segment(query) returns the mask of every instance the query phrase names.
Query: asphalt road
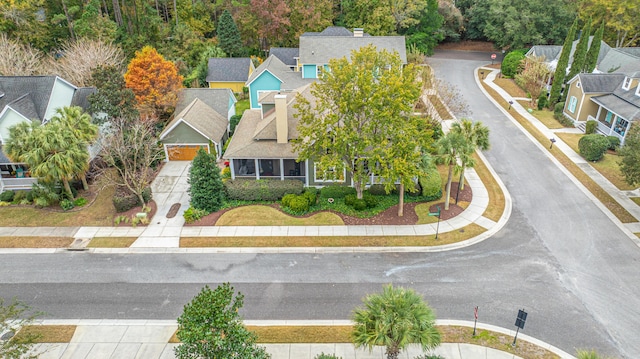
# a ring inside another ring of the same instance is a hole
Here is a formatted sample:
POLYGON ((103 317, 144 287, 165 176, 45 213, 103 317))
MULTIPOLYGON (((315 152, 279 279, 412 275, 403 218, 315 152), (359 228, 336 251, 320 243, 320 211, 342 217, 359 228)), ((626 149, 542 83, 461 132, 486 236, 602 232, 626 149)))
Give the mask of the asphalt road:
POLYGON ((472 118, 490 126, 492 147, 485 154, 508 188, 514 201, 512 216, 506 226, 490 239, 468 248, 441 253, 247 254, 160 254, 116 255, 81 253, 43 255, 1 255, 0 260, 0 296, 20 298, 53 318, 95 318, 176 319, 182 308, 204 284, 214 285, 227 281, 246 294, 244 313, 245 319, 346 319, 367 293, 378 292, 386 282, 418 289, 436 310, 438 318, 473 320, 473 306, 480 306, 480 321, 513 329, 517 310, 523 308, 529 313, 524 332, 572 353, 577 348, 596 348, 603 354, 640 359, 640 342, 636 337, 640 324, 640 279, 637 275, 640 251, 545 154, 480 93, 472 79, 473 69, 487 61, 457 60, 434 57, 430 59, 439 75, 460 87, 472 110, 472 118))

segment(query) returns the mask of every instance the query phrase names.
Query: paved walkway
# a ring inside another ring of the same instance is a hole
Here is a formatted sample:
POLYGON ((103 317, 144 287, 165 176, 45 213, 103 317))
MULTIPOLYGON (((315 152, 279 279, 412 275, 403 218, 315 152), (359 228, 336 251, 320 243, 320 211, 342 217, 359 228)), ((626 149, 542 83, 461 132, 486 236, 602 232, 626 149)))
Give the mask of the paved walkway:
MULTIPOLYGON (((112 320, 45 320, 41 324, 52 325, 78 325, 69 343, 41 344, 36 347, 37 351, 46 351, 39 358, 44 359, 90 359, 111 358, 126 359, 130 358, 153 359, 174 359, 173 350, 177 344, 168 343, 177 328, 176 321, 112 320)), ((262 344, 274 359, 312 359, 319 353, 335 354, 343 359, 380 359, 385 358, 383 347, 377 347, 372 351, 357 349, 350 343, 332 343, 328 344, 262 344)), ((470 344, 444 343, 432 352, 448 359, 515 359, 520 357, 503 351, 470 344)), ((291 325, 350 325, 350 321, 245 321, 246 325, 264 326, 291 325)), ((536 344, 557 354, 562 358, 573 358, 573 356, 547 344, 521 333, 518 336, 518 342, 527 341, 536 344)), ((424 352, 417 346, 412 346, 401 353, 400 358, 412 359, 424 352)), ((478 323, 478 331, 486 329, 513 336, 513 331, 485 324, 478 323)), ((438 325, 456 325, 467 326, 471 332, 472 322, 458 321, 437 321, 438 325)))

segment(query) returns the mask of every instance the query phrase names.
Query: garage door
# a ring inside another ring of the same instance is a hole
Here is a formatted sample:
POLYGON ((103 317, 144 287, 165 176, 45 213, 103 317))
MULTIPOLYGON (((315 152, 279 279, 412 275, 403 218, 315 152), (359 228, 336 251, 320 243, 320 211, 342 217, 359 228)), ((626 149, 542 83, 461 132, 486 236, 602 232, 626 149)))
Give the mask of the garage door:
POLYGON ((168 145, 167 148, 168 159, 176 161, 182 160, 183 161, 191 161, 196 155, 198 150, 202 147, 206 151, 208 150, 208 146, 204 145, 168 145))

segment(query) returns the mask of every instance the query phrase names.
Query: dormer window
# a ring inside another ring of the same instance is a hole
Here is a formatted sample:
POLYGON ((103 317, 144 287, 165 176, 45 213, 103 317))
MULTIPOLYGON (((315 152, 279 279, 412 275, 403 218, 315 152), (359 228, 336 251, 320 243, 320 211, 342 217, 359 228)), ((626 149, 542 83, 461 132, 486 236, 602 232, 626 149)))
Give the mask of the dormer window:
POLYGON ((576 87, 579 88, 581 87, 581 85, 580 81, 577 81, 576 83, 576 87))
POLYGON ((629 76, 625 77, 622 88, 624 90, 629 90, 632 80, 629 76))

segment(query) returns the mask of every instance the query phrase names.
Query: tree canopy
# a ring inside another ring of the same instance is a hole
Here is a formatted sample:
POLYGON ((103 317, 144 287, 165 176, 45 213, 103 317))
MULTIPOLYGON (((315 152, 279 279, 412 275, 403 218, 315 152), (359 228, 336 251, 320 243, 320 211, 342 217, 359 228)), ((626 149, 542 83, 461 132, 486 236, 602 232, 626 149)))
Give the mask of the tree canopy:
POLYGON ((420 93, 421 85, 416 79, 417 69, 411 65, 402 67, 399 55, 377 50, 374 46, 370 45, 351 52, 351 58, 331 59, 329 65, 329 70, 324 72, 319 81, 311 85, 311 93, 314 98, 313 104, 300 95, 295 106, 297 110, 299 138, 294 143, 294 150, 298 152, 300 161, 310 159, 316 162, 317 169, 329 179, 346 170, 353 180, 358 198, 362 198, 363 189, 372 174, 379 168, 389 168, 393 159, 388 149, 403 130, 410 128, 414 135, 407 140, 419 148, 421 141, 418 130, 413 127, 413 121, 402 121, 409 119, 420 93))
POLYGON ((177 337, 183 343, 175 348, 175 354, 178 359, 223 358, 252 359, 266 359, 271 358, 264 348, 255 345, 256 335, 248 331, 245 327, 238 312, 242 308, 244 301, 244 294, 235 291, 229 283, 223 283, 213 290, 207 285, 189 303, 184 306, 183 312, 177 320, 178 324, 177 337))
POLYGON ((375 346, 385 346, 388 359, 398 359, 399 352, 409 345, 414 343, 421 346, 424 351, 433 349, 440 344, 440 334, 435 325, 435 316, 432 310, 420 295, 413 290, 400 287, 394 287, 390 284, 384 287, 382 293, 369 295, 363 301, 363 306, 356 309, 353 315, 354 326, 352 337, 356 347, 367 347, 370 351, 375 346))
POLYGON ((625 141, 624 145, 619 151, 622 158, 619 162, 620 169, 627 183, 633 185, 640 183, 640 126, 637 124, 633 124, 625 137, 625 141))

